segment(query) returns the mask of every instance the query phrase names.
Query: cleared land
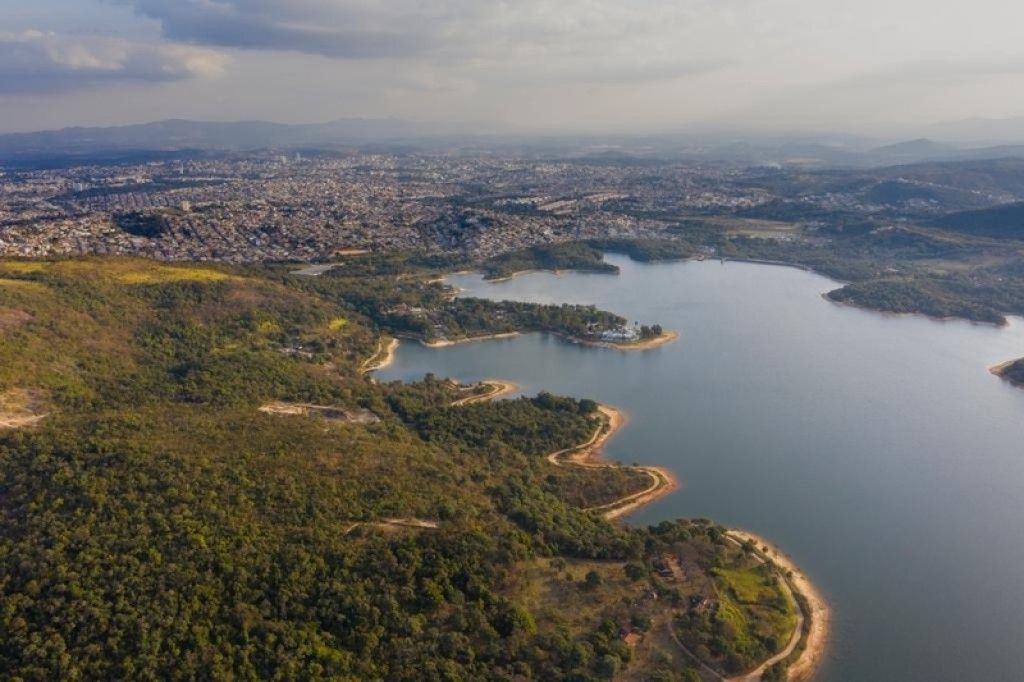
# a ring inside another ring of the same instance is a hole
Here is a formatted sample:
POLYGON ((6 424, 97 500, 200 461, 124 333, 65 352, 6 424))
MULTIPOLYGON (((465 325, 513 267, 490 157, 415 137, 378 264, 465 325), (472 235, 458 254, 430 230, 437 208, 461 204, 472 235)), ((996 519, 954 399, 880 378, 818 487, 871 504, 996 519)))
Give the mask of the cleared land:
POLYGON ((43 394, 39 391, 30 389, 14 388, 0 394, 0 429, 16 429, 29 427, 38 424, 48 415, 42 412, 43 394))

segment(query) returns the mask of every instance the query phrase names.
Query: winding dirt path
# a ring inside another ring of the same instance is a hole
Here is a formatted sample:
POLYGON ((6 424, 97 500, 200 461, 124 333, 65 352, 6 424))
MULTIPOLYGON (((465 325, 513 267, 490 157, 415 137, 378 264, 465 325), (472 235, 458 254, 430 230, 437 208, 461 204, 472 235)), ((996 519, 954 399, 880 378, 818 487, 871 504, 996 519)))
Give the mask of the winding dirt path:
POLYGON ((434 530, 439 528, 439 524, 433 521, 415 518, 387 518, 376 521, 367 521, 353 522, 341 535, 347 535, 360 526, 365 526, 376 527, 386 529, 407 528, 427 530, 428 529, 434 530))
MULTIPOLYGON (((799 644, 803 634, 803 630, 806 617, 803 609, 795 597, 789 582, 784 576, 779 576, 783 578, 780 583, 788 598, 797 608, 797 620, 793 632, 786 646, 779 652, 760 664, 757 668, 744 674, 727 678, 721 678, 727 682, 759 682, 767 670, 774 665, 787 659, 795 650, 799 644)), ((724 537, 741 548, 746 538, 729 533, 724 537)), ((760 564, 764 564, 768 560, 762 556, 760 549, 754 555, 760 564)))

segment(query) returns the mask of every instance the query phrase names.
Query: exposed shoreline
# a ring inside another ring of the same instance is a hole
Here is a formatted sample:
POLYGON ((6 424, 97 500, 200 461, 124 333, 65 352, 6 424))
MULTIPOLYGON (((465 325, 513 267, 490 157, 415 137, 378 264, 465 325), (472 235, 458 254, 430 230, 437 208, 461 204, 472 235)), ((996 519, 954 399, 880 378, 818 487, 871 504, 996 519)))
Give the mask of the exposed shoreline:
POLYGON ((1012 359, 988 368, 990 373, 1002 379, 1005 379, 1004 375, 1006 370, 1011 366, 1023 360, 1024 360, 1024 357, 1020 358, 1012 359))
POLYGON ((579 466, 587 468, 606 468, 629 469, 646 474, 651 480, 651 485, 644 489, 621 498, 598 506, 587 508, 586 511, 599 512, 606 518, 613 519, 618 518, 638 509, 678 489, 678 482, 673 473, 666 468, 642 465, 625 465, 603 461, 602 447, 627 423, 627 417, 623 411, 607 405, 600 405, 598 409, 604 418, 591 438, 584 443, 551 453, 547 457, 548 461, 555 466, 579 466))
POLYGON ((573 336, 559 332, 540 331, 517 331, 465 337, 456 339, 429 341, 413 337, 404 337, 416 341, 426 348, 442 348, 480 341, 514 338, 526 334, 532 333, 551 334, 571 343, 579 345, 623 351, 644 351, 670 344, 678 339, 681 335, 676 331, 667 331, 656 337, 641 341, 621 344, 603 341, 594 341, 573 336))
POLYGON ((578 339, 574 337, 562 337, 573 343, 594 347, 605 348, 628 352, 631 351, 643 351, 652 349, 667 345, 677 340, 680 336, 679 332, 675 331, 666 331, 656 337, 635 342, 619 344, 611 342, 599 341, 591 341, 583 339, 578 339))
POLYGON ((557 276, 562 272, 558 270, 530 269, 517 271, 507 275, 496 278, 488 279, 485 273, 483 276, 483 281, 490 283, 498 283, 510 281, 519 276, 534 273, 551 273, 557 276))
MULTIPOLYGON (((591 270, 584 268, 560 268, 556 269, 544 268, 530 268, 523 270, 517 271, 495 278, 488 278, 486 273, 481 273, 483 281, 489 283, 500 283, 510 281, 518 277, 525 275, 539 273, 548 273, 557 276, 561 276, 570 272, 576 273, 599 274, 618 274, 618 272, 595 270, 591 270)), ((466 274, 464 273, 454 273, 457 274, 466 274)))
MULTIPOLYGON (((788 680, 799 682, 809 680, 823 660, 827 647, 831 616, 827 603, 818 590, 797 565, 771 543, 753 533, 730 528, 726 533, 736 541, 752 541, 761 553, 787 574, 787 584, 794 594, 805 599, 808 610, 797 600, 800 617, 788 650, 792 653, 804 640, 804 647, 795 661, 787 667, 788 680), (802 637, 806 621, 807 637, 802 637)), ((601 513, 606 519, 616 519, 649 504, 678 489, 678 481, 672 472, 663 467, 639 465, 624 465, 603 461, 602 447, 628 423, 628 417, 622 410, 601 404, 598 409, 604 418, 592 437, 582 444, 550 453, 546 459, 555 466, 579 466, 589 468, 620 468, 641 471, 651 477, 653 483, 646 489, 586 510, 601 513)), ((492 381, 499 389, 487 395, 475 397, 481 401, 500 395, 502 386, 514 386, 506 382, 492 381)), ((768 660, 753 673, 729 679, 742 680, 759 679, 768 660)))
MULTIPOLYGON (((809 619, 809 627, 804 649, 795 661, 787 667, 788 679, 792 682, 802 682, 810 679, 820 666, 826 653, 831 622, 831 612, 826 601, 820 592, 794 562, 773 544, 762 537, 748 531, 733 529, 729 529, 728 534, 742 541, 751 541, 769 559, 789 574, 788 581, 793 591, 805 599, 809 608, 809 613, 804 613, 804 618, 809 619)), ((798 602, 798 606, 803 612, 803 608, 798 602)))
POLYGON ((485 393, 464 397, 452 402, 451 406, 465 405, 483 401, 492 400, 517 392, 520 387, 514 383, 500 380, 490 379, 483 379, 477 384, 489 386, 491 390, 485 393))
POLYGON ((421 339, 415 339, 422 345, 429 348, 441 348, 479 341, 493 340, 497 339, 514 338, 522 333, 514 330, 514 332, 505 332, 476 336, 472 336, 451 340, 426 341, 421 339))
POLYGON ((386 337, 382 337, 378 343, 378 348, 376 353, 365 361, 360 369, 361 373, 366 374, 385 368, 393 362, 399 343, 398 338, 390 338, 385 345, 386 337))

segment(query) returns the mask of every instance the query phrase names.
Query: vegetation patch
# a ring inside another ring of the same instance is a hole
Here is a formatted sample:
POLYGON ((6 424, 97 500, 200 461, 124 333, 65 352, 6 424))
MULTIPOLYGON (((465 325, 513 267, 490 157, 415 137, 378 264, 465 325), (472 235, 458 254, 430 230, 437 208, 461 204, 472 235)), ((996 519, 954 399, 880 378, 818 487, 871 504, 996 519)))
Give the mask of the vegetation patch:
POLYGON ((30 280, 6 278, 0 277, 0 286, 9 290, 15 290, 28 291, 38 293, 42 293, 46 291, 45 285, 30 280))
MULTIPOLYGON (((687 576, 697 567, 705 569, 710 581, 685 585, 686 610, 676 619, 675 630, 680 640, 689 651, 708 665, 726 675, 734 675, 747 672, 783 649, 794 635, 798 619, 797 606, 775 568, 753 553, 732 543, 712 544, 711 551, 693 543, 680 545, 662 559, 666 566, 675 560, 687 576)), ((709 533, 717 538, 719 532, 711 527, 709 533)))
POLYGON ((147 269, 119 273, 118 279, 124 283, 133 284, 154 284, 172 282, 212 282, 232 279, 232 276, 224 272, 214 269, 194 267, 160 266, 153 266, 147 269))

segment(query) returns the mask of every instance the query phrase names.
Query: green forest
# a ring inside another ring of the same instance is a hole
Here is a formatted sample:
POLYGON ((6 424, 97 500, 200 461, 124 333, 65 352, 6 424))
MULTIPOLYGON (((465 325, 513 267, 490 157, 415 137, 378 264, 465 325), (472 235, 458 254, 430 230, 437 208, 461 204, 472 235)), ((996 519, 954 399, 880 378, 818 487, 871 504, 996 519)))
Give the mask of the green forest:
MULTIPOLYGON (((583 509, 622 497, 647 485, 631 470, 554 467, 546 454, 585 441, 600 425, 593 401, 549 395, 451 406, 465 387, 431 375, 414 384, 378 383, 360 373, 361 364, 376 353, 382 333, 437 334, 418 324, 414 309, 437 310, 446 335, 521 328, 571 332, 621 318, 592 308, 451 302, 449 293, 430 281, 429 266, 388 258, 314 279, 294 277, 285 266, 223 267, 160 264, 127 258, 0 262, 0 424, 0 565, 0 678, 16 680, 90 679, 597 680, 643 671, 640 679, 693 679, 692 664, 666 654, 637 657, 620 636, 620 618, 645 624, 646 613, 612 611, 603 619, 561 627, 513 589, 523 567, 538 561, 588 562, 605 567, 632 565, 632 580, 662 591, 654 564, 667 550, 691 557, 708 574, 728 556, 722 536, 682 522, 648 530, 616 524, 583 509), (329 412, 297 414, 260 411, 269 403, 330 406, 329 412)), ((710 616, 689 628, 706 628, 710 664, 744 665, 773 645, 764 628, 745 628, 741 639, 710 616)), ((573 590, 595 590, 596 573, 573 590)), ((686 594, 668 602, 684 614, 686 594)))

